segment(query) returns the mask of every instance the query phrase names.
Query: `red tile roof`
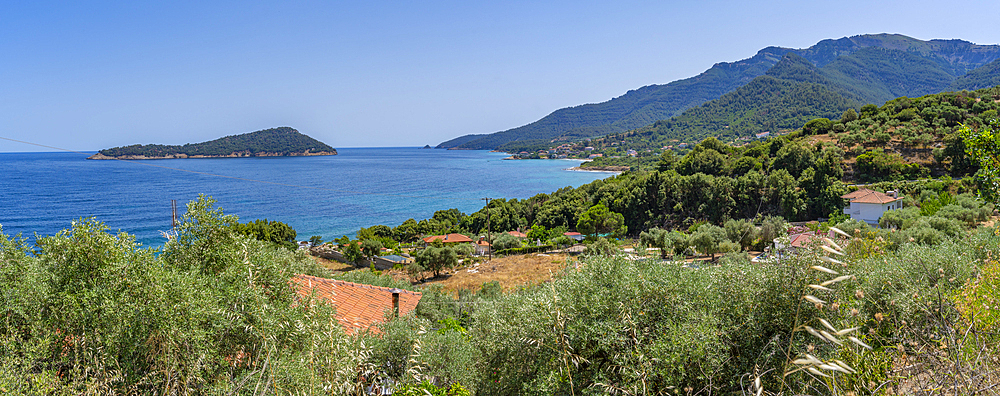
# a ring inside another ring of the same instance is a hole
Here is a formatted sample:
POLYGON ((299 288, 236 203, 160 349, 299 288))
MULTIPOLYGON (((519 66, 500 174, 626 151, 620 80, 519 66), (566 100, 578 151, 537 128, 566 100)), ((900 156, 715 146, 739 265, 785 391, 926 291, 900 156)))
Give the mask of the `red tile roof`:
MULTIPOLYGON (((314 293, 315 298, 332 304, 337 310, 337 319, 347 334, 352 334, 358 331, 365 331, 380 332, 376 326, 383 322, 387 313, 392 311, 392 289, 300 274, 292 278, 296 290, 301 298, 305 298, 314 293)), ((404 290, 399 290, 399 314, 404 315, 414 310, 421 297, 421 293, 404 290)))
POLYGON ((566 232, 562 234, 566 236, 582 236, 582 234, 578 232, 566 232))
POLYGON ((812 232, 809 232, 792 235, 790 235, 790 246, 799 248, 812 247, 822 239, 822 236, 812 232))
POLYGON ((883 193, 871 190, 863 189, 845 195, 841 197, 849 199, 851 203, 873 203, 880 204, 892 202, 903 199, 898 197, 893 197, 883 193))
POLYGON ((875 191, 868 189, 860 189, 841 196, 841 198, 848 199, 852 199, 860 197, 868 194, 875 191))
POLYGON ((466 243, 473 242, 472 239, 462 234, 452 233, 453 234, 430 236, 422 239, 427 243, 431 243, 437 240, 441 240, 445 243, 466 243))
POLYGON ((526 238, 527 236, 526 234, 518 231, 509 231, 506 233, 515 237, 522 238, 526 238))

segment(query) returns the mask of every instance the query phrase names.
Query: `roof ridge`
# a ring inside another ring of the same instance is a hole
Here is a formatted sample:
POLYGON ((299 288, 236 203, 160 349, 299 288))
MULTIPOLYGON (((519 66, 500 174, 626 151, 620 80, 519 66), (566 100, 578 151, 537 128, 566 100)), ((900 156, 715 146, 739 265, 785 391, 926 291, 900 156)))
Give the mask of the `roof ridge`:
POLYGON ((322 282, 360 288, 365 288, 390 292, 394 289, 400 290, 400 294, 422 295, 422 293, 403 289, 385 287, 363 284, 335 279, 325 278, 303 274, 297 274, 296 277, 300 277, 306 280, 316 280, 322 282))

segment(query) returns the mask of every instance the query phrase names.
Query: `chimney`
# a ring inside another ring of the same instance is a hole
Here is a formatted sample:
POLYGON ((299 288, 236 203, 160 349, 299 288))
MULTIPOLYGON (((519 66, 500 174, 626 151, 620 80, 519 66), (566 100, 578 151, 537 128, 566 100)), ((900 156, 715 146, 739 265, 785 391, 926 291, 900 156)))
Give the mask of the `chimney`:
POLYGON ((893 198, 897 198, 896 191, 892 190, 893 191, 887 191, 886 194, 891 197, 893 198))
POLYGON ((394 288, 389 291, 392 293, 392 298, 393 314, 394 318, 399 316, 399 295, 403 291, 397 288, 394 288))

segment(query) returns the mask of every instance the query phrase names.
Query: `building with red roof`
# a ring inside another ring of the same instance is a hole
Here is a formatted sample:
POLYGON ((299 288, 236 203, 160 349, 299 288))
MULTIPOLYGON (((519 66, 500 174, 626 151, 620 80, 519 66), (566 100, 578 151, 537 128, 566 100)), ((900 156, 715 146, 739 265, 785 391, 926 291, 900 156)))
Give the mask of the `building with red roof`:
POLYGON ((422 294, 418 292, 355 283, 300 274, 292 278, 292 282, 300 299, 312 297, 336 308, 336 318, 347 334, 368 331, 380 333, 377 325, 384 322, 387 315, 393 315, 398 309, 398 315, 405 315, 414 310, 419 302, 422 294))
POLYGON ((512 231, 508 231, 507 234, 511 235, 518 238, 525 238, 528 236, 524 233, 516 230, 512 231))
POLYGON ((844 213, 849 215, 854 219, 864 221, 870 224, 877 224, 879 220, 886 211, 898 209, 902 209, 902 198, 898 196, 895 191, 890 191, 883 193, 868 189, 859 189, 859 190, 846 194, 840 198, 849 199, 849 206, 844 209, 844 213))
POLYGON ((441 235, 437 235, 423 238, 423 241, 428 245, 434 242, 439 240, 446 244, 459 243, 471 243, 474 241, 472 239, 462 234, 453 233, 451 234, 441 235))

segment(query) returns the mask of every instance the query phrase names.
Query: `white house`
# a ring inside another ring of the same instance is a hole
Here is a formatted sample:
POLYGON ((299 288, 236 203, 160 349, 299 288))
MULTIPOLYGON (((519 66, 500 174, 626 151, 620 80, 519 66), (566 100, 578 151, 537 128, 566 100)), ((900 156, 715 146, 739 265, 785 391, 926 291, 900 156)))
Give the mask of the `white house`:
POLYGON ((856 191, 842 196, 842 198, 850 200, 849 206, 844 209, 844 213, 849 215, 854 219, 860 220, 870 224, 877 224, 884 212, 902 208, 902 198, 898 197, 895 191, 890 191, 883 193, 867 189, 860 189, 856 191))

